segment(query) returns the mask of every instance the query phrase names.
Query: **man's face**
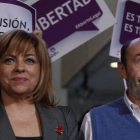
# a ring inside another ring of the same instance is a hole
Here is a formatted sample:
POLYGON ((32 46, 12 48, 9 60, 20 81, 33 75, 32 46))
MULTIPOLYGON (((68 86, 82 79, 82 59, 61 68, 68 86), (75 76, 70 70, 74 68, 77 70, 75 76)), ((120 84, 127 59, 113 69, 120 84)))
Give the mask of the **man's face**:
POLYGON ((127 65, 126 68, 126 80, 128 85, 129 91, 134 97, 140 100, 140 39, 136 39, 138 40, 133 41, 127 49, 126 56, 127 65))

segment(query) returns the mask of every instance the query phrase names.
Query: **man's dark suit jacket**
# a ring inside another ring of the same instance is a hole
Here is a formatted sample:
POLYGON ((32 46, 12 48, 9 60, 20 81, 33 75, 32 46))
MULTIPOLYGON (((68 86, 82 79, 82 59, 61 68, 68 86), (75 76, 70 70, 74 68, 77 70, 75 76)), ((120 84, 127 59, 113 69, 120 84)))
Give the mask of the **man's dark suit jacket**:
MULTIPOLYGON (((39 116, 41 124, 43 140, 77 140, 78 138, 78 129, 77 122, 74 115, 72 111, 69 107, 63 107, 63 106, 52 108, 47 108, 43 106, 38 103, 35 103, 39 116), (56 128, 61 125, 62 127, 63 125, 63 134, 61 135, 57 133, 56 132, 56 128)), ((11 126, 7 115, 4 107, 2 103, 0 103, 0 140, 16 140, 14 133, 11 126)))

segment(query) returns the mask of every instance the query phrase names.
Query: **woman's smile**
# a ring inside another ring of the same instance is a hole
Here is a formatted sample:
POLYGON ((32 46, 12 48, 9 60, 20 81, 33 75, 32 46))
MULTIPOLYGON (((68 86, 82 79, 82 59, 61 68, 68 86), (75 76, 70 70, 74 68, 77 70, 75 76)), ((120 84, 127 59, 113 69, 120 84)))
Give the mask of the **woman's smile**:
POLYGON ((13 81, 21 83, 26 82, 28 79, 24 77, 16 77, 11 79, 13 80, 13 81))

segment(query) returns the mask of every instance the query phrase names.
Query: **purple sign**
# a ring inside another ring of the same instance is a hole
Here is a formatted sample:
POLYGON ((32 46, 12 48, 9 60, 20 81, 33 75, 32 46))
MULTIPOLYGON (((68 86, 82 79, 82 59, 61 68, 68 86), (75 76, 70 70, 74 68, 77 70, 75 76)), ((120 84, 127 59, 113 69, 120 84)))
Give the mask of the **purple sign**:
POLYGON ((48 0, 42 0, 32 5, 33 7, 37 9, 37 19, 38 17, 37 24, 37 28, 42 30, 43 32, 43 37, 46 42, 47 42, 48 46, 49 47, 50 47, 55 44, 72 34, 77 31, 84 31, 95 30, 99 30, 92 22, 102 16, 102 12, 100 8, 95 0, 48 0))
POLYGON ((127 41, 130 40, 132 40, 136 38, 140 37, 140 4, 138 3, 137 3, 130 1, 126 1, 125 9, 124 11, 124 15, 123 19, 121 32, 120 37, 120 43, 123 44, 127 41))
POLYGON ((36 24, 35 26, 36 20, 36 13, 35 9, 27 5, 22 2, 20 2, 16 0, 0 0, 0 4, 6 4, 4 5, 8 4, 15 5, 20 7, 22 7, 17 9, 20 10, 15 12, 16 9, 12 9, 12 8, 11 6, 8 11, 7 9, 8 7, 4 6, 6 7, 1 7, 0 12, 1 10, 0 17, 0 33, 3 33, 2 28, 10 28, 8 29, 12 28, 17 29, 15 28, 20 29, 18 28, 26 30, 27 32, 32 31, 35 29, 36 29, 36 24), (26 10, 23 10, 23 8, 27 10, 25 11, 29 11, 28 13, 31 13, 31 15, 25 15, 26 13, 24 14, 22 13, 26 10), (24 21, 20 20, 19 22, 19 15, 21 20, 22 18, 23 20, 24 21), (32 24, 32 26, 27 26, 30 24, 32 24), (5 9, 6 12, 2 11, 5 9), (23 16, 25 17, 21 17, 21 15, 23 16), (28 23, 31 22, 33 23, 28 23), (30 28, 31 27, 33 28, 30 28))

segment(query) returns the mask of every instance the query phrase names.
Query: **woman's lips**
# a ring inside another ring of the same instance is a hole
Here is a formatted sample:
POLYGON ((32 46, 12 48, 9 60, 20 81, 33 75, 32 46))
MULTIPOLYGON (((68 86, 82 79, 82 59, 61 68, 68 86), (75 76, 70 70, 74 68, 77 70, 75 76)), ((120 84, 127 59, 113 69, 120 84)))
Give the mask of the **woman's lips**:
POLYGON ((21 77, 18 77, 11 79, 17 82, 23 82, 27 81, 27 78, 21 77))

